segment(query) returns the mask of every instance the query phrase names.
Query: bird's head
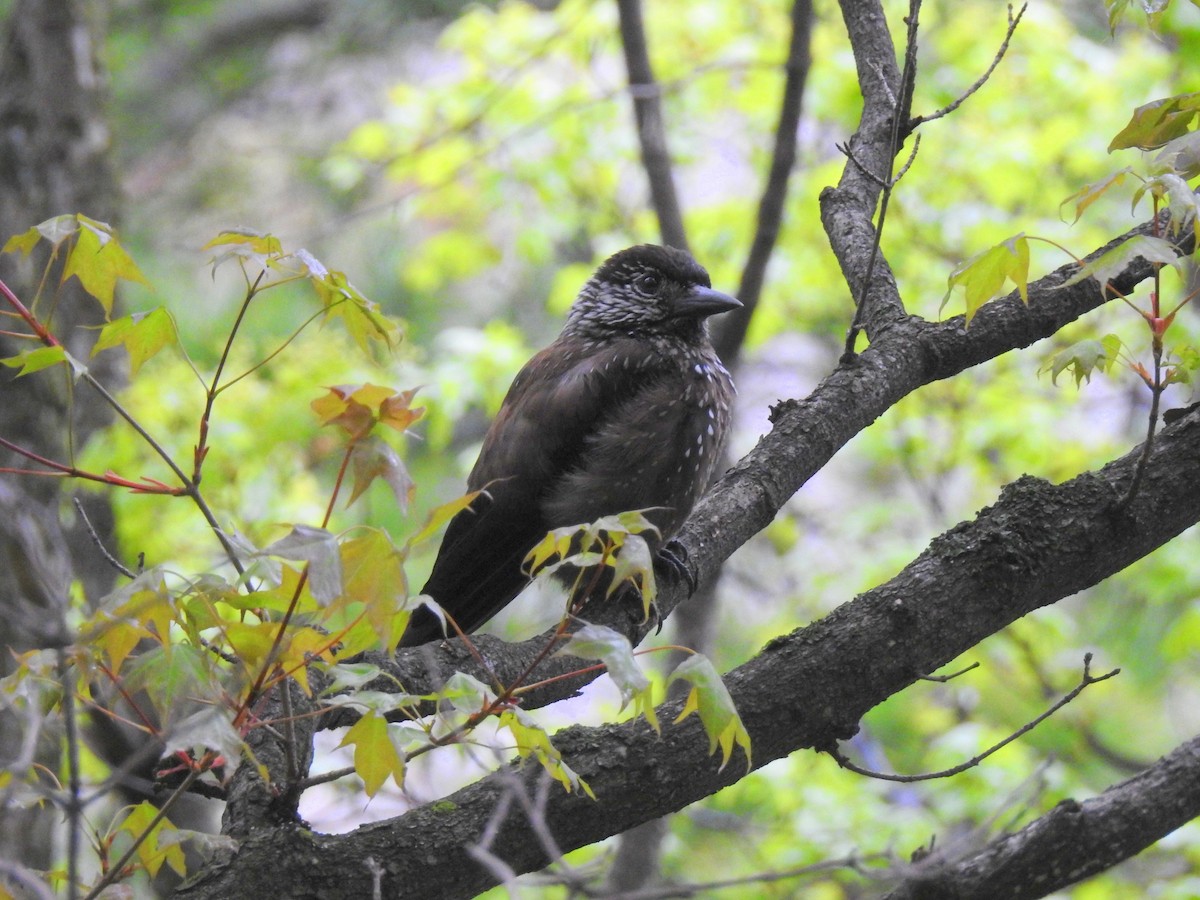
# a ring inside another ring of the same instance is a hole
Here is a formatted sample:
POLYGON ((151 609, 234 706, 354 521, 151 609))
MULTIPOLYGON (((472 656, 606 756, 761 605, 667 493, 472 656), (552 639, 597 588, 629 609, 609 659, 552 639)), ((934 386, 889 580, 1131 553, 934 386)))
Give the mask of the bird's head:
POLYGON ((614 333, 652 336, 666 334, 686 336, 700 333, 708 316, 740 307, 741 303, 733 297, 713 289, 707 271, 685 251, 656 245, 639 245, 616 253, 604 262, 582 289, 571 310, 564 332, 587 337, 602 337, 614 333))

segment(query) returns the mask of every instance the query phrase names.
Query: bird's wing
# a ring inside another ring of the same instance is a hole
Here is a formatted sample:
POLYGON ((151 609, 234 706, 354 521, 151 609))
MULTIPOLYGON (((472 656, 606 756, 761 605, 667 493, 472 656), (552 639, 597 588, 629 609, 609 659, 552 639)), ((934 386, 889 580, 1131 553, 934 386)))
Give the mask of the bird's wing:
MULTIPOLYGON (((662 363, 633 342, 614 342, 599 350, 560 339, 528 362, 513 383, 491 428, 468 480, 468 489, 486 491, 471 508, 457 514, 449 525, 424 593, 436 599, 465 632, 475 629, 512 600, 529 581, 521 572, 520 561, 554 524, 548 522, 542 508, 542 501, 563 476, 575 468, 590 436, 603 425, 606 412, 618 408, 661 376, 662 363)), ((406 647, 440 637, 440 626, 433 617, 418 610, 401 644, 406 647)))

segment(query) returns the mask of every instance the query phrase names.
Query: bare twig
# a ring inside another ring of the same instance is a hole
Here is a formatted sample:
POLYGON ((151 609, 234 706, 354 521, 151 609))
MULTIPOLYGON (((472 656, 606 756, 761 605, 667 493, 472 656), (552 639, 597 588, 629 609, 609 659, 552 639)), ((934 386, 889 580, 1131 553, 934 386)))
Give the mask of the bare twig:
MULTIPOLYGON (((878 215, 874 230, 871 253, 855 305, 855 311, 846 339, 843 355, 844 360, 854 357, 857 337, 861 329, 867 302, 880 252, 880 245, 892 191, 896 182, 909 168, 917 150, 916 141, 911 155, 897 178, 893 178, 895 158, 909 129, 902 134, 902 124, 909 116, 916 75, 917 57, 917 41, 921 0, 910 0, 909 12, 906 18, 907 30, 904 64, 900 84, 901 95, 894 99, 891 127, 890 151, 887 156, 887 172, 884 178, 868 173, 882 188, 878 215)), ((847 146, 845 153, 863 172, 867 171, 853 156, 847 146)), ((887 88, 887 81, 881 77, 882 84, 887 88)))
POLYGON ((649 57, 640 0, 617 0, 621 36, 643 165, 647 173, 653 206, 658 218, 662 239, 665 244, 687 250, 688 246, 683 220, 675 187, 661 105, 661 91, 655 81, 649 57))
POLYGON ((1118 668, 1096 677, 1090 674, 1091 652, 1084 656, 1084 672, 1081 681, 1074 689, 1043 713, 983 752, 956 766, 942 771, 912 775, 899 775, 875 772, 858 766, 848 760, 835 746, 826 750, 842 768, 867 777, 891 782, 908 783, 951 777, 976 766, 984 760, 1031 730, 1071 702, 1090 685, 1112 678, 1121 672, 1118 668))
POLYGON ((920 676, 920 680, 938 683, 946 683, 967 673, 979 667, 980 663, 977 661, 959 670, 942 676, 926 675, 920 676))
POLYGON ((136 578, 136 574, 113 556, 104 545, 87 515, 79 498, 75 496, 73 503, 85 526, 93 542, 110 565, 123 575, 131 580, 136 578))
POLYGON ((78 893, 81 811, 81 793, 79 739, 75 702, 75 679, 76 673, 69 663, 65 649, 60 647, 58 651, 58 667, 63 692, 62 703, 65 727, 65 736, 68 776, 66 811, 67 827, 67 900, 76 900, 78 893))
POLYGON ((1008 5, 1008 28, 1003 41, 987 70, 964 93, 951 103, 933 113, 912 118, 908 124, 909 130, 915 128, 921 124, 943 117, 953 112, 967 99, 976 92, 986 83, 1005 55, 1015 30, 1028 7, 1028 3, 1024 3, 1014 17, 1012 4, 1008 5))
POLYGON ((812 864, 779 871, 761 872, 746 876, 692 884, 674 884, 614 894, 606 893, 593 895, 609 900, 671 900, 709 895, 712 891, 725 890, 759 884, 769 884, 801 877, 846 869, 856 872, 864 872, 863 863, 888 858, 885 854, 878 853, 861 856, 852 855, 839 859, 826 860, 812 864))

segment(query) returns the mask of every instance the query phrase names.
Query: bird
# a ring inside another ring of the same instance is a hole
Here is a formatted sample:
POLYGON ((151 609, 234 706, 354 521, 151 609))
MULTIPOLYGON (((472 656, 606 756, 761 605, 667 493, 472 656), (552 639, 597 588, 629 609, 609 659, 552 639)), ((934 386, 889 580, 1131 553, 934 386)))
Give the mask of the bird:
MULTIPOLYGON (((707 318, 742 306, 736 298, 713 289, 707 271, 684 250, 644 243, 615 253, 603 263, 581 289, 557 338, 525 364, 512 382, 466 482, 469 491, 479 495, 450 521, 424 591, 469 634, 511 602, 530 581, 521 564, 530 550, 551 530, 640 509, 659 532, 645 532, 651 551, 673 562, 665 546, 682 526, 712 474, 728 434, 735 386, 708 338, 707 318)), ((445 636, 442 621, 425 606, 418 606, 399 644, 414 647, 445 636)))

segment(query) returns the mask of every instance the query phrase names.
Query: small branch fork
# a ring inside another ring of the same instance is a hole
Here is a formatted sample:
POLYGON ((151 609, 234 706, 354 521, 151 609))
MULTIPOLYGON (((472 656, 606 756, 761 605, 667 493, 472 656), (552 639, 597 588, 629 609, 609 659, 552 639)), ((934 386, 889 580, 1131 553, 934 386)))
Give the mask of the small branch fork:
POLYGON ((895 99, 895 112, 892 118, 891 149, 886 176, 880 177, 855 156, 849 144, 837 146, 857 170, 881 189, 879 212, 871 254, 855 305, 855 314, 847 334, 843 359, 852 358, 858 335, 863 326, 864 308, 880 252, 880 243, 892 191, 909 170, 919 150, 920 136, 916 137, 908 158, 899 171, 893 177, 892 164, 905 138, 921 124, 941 118, 953 112, 987 82, 1006 54, 1014 33, 1027 8, 1027 2, 1014 14, 1012 5, 1008 5, 1008 25, 1004 39, 986 71, 961 95, 951 103, 931 114, 909 117, 916 75, 917 55, 917 37, 921 0, 910 0, 909 14, 906 18, 907 32, 903 73, 901 79, 901 96, 895 99))
POLYGON ((962 763, 951 768, 935 772, 912 775, 903 775, 882 773, 859 767, 848 759, 834 746, 825 750, 842 768, 866 777, 892 782, 909 783, 952 777, 978 765, 987 758, 1027 733, 1075 699, 1089 686, 1110 679, 1121 672, 1119 668, 1097 676, 1092 675, 1090 669, 1093 654, 1087 653, 1084 657, 1084 670, 1082 679, 1070 692, 1043 713, 983 752, 962 763))
POLYGON ((967 99, 979 90, 988 80, 1004 57, 1017 27, 1028 7, 1028 3, 1024 2, 1014 16, 1012 4, 1008 4, 1008 27, 1004 38, 989 67, 964 93, 951 103, 931 114, 913 117, 908 124, 909 131, 924 123, 941 118, 953 112, 967 99))

